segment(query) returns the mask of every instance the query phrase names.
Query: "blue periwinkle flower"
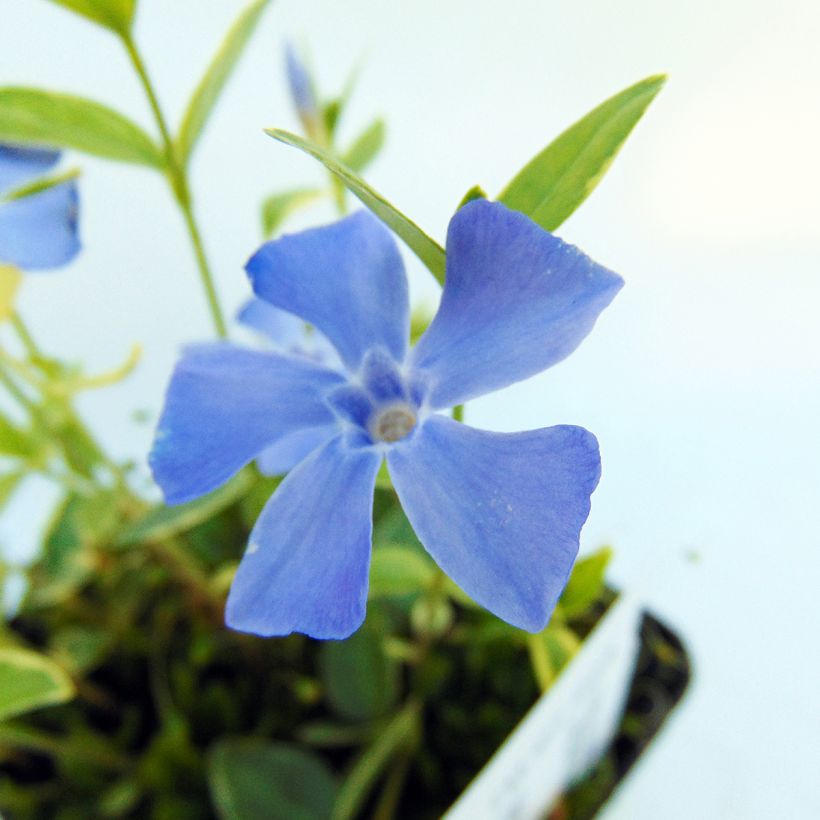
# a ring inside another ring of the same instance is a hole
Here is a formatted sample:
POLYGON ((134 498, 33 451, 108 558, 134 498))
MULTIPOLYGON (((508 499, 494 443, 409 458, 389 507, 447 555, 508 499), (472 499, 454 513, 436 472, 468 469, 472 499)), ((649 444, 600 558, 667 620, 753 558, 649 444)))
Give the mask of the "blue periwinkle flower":
POLYGON ((0 143, 0 263, 10 264, 25 270, 48 269, 64 265, 76 255, 80 247, 77 235, 77 220, 78 200, 76 184, 73 178, 17 198, 13 192, 34 181, 55 165, 59 159, 59 151, 21 147, 0 143))
POLYGON ((286 74, 291 97, 299 117, 308 134, 313 134, 320 116, 319 107, 310 75, 302 59, 292 44, 286 43, 286 74))
POLYGON ((226 342, 188 348, 173 374, 150 462, 168 503, 183 503, 217 487, 259 454, 299 436, 311 436, 311 450, 286 477, 260 514, 229 594, 225 619, 232 628, 267 636, 300 631, 317 638, 345 638, 357 629, 365 617, 372 530, 372 499, 377 473, 384 458, 406 515, 429 554, 472 598, 511 624, 533 632, 545 627, 571 569, 601 468, 596 438, 582 428, 563 425, 514 434, 485 432, 454 421, 440 411, 528 377, 562 360, 577 347, 622 285, 622 279, 521 215, 497 203, 476 200, 460 209, 450 223, 447 240, 447 277, 438 314, 413 350, 408 350, 409 310, 405 272, 393 235, 367 212, 359 212, 336 223, 268 242, 246 266, 256 295, 266 303, 297 316, 323 333, 337 351, 338 366, 295 353, 247 350, 226 342))

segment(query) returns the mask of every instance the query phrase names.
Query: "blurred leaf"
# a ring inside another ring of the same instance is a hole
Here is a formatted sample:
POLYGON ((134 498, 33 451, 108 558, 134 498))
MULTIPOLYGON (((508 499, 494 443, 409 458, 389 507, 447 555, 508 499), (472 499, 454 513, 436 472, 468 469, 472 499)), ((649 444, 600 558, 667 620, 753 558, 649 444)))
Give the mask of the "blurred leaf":
POLYGON ((487 199, 488 196, 485 190, 479 185, 473 185, 465 194, 461 200, 456 210, 460 210, 465 205, 472 201, 479 199, 487 199))
POLYGON ((383 546, 373 551, 371 562, 369 593, 369 597, 398 597, 421 593, 430 583, 435 576, 436 570, 434 563, 416 550, 396 545, 398 546, 383 546))
POLYGON ((323 196, 324 191, 314 188, 303 188, 272 195, 263 202, 262 211, 263 234, 266 240, 271 238, 280 226, 288 217, 301 208, 316 201, 323 196))
POLYGON ((37 441, 29 433, 13 424, 9 419, 0 414, 0 455, 22 458, 29 458, 37 452, 37 441))
POLYGON ((396 701, 399 686, 398 665, 386 655, 381 636, 368 626, 364 626, 346 640, 324 642, 321 647, 319 657, 319 671, 331 706, 342 717, 356 721, 370 720, 385 713, 396 701))
POLYGON ((294 134, 278 129, 269 129, 265 131, 274 139, 297 148, 319 160, 332 173, 367 207, 401 238, 427 267, 439 282, 443 284, 445 273, 445 250, 413 222, 399 211, 353 171, 322 148, 294 134))
POLYGON ((23 649, 1 648, 0 653, 0 721, 38 708, 67 701, 74 697, 74 687, 68 675, 52 661, 38 653, 23 649))
POLYGON ((140 164, 159 169, 164 168, 164 157, 152 140, 133 122, 110 108, 85 98, 30 88, 4 87, 0 89, 0 140, 62 148, 71 148, 108 159, 140 164))
POLYGON ((0 512, 4 508, 26 474, 22 471, 8 473, 0 476, 0 512))
POLYGON ((82 674, 98 665, 103 657, 110 637, 104 630, 90 626, 69 625, 58 629, 54 634, 51 640, 51 652, 66 667, 78 674, 82 674))
POLYGON ((130 32, 136 7, 136 0, 53 0, 51 1, 93 21, 119 34, 124 35, 130 32))
POLYGON ((176 154, 181 164, 185 164, 189 159, 215 105, 229 78, 244 50, 270 0, 255 0, 244 9, 228 32, 219 49, 194 92, 186 110, 175 144, 176 154))
POLYGON ((610 98, 565 131, 524 167, 499 195, 498 200, 511 208, 526 214, 546 230, 555 230, 578 207, 597 185, 631 131, 662 87, 666 79, 665 75, 656 75, 645 79, 610 98))
POLYGON ((559 607, 565 618, 573 618, 581 615, 593 604, 599 599, 604 590, 604 581, 606 569, 613 555, 611 547, 605 547, 592 554, 578 560, 574 567, 569 580, 559 601, 559 607))
POLYGON ((211 793, 219 817, 223 820, 326 820, 330 816, 336 793, 335 779, 322 758, 313 753, 288 744, 270 742, 255 738, 220 739, 210 750, 208 765, 211 793))
POLYGON ((0 263, 0 322, 7 321, 13 312, 15 299, 17 291, 22 280, 22 275, 19 269, 13 266, 0 263))
POLYGON ((379 117, 369 125, 356 139, 342 157, 342 162, 355 172, 359 173, 367 167, 375 158, 381 150, 384 144, 386 128, 384 120, 379 117))
POLYGON ((171 507, 163 505, 156 507, 122 532, 117 540, 117 546, 127 546, 148 541, 161 541, 188 530, 209 519, 235 502, 247 493, 256 481, 252 470, 243 470, 225 485, 198 499, 181 505, 171 507))
POLYGON ((302 742, 310 745, 329 748, 355 746, 370 738, 374 733, 374 727, 373 723, 355 724, 344 724, 327 721, 316 721, 301 725, 297 731, 297 738, 302 742))

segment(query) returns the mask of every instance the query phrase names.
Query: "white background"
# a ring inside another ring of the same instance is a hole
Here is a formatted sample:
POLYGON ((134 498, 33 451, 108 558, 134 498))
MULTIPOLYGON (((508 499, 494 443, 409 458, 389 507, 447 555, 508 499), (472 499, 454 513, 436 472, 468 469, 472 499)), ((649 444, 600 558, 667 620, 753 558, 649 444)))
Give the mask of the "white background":
MULTIPOLYGON (((295 126, 280 71, 285 37, 309 44, 324 90, 337 91, 350 68, 364 56, 364 71, 343 131, 349 138, 376 113, 385 114, 390 128, 387 150, 367 175, 372 183, 440 240, 449 216, 466 189, 479 182, 493 195, 542 144, 601 100, 646 75, 666 69, 672 78, 599 188, 559 232, 626 278, 627 286, 578 352, 548 373, 468 407, 467 422, 500 431, 567 423, 587 425, 601 441, 605 470, 583 538, 586 549, 607 541, 617 547, 614 580, 639 589, 651 606, 684 635, 694 656, 696 679, 685 703, 614 801, 608 819, 809 818, 820 816, 817 687, 820 471, 820 203, 819 8, 816 2, 739 0, 536 2, 347 0, 343 3, 280 1, 271 8, 201 145, 194 167, 196 201, 225 305, 233 310, 248 293, 241 266, 259 241, 258 204, 269 191, 322 180, 316 164, 261 134, 263 125, 295 126)), ((74 156, 82 168, 84 254, 67 271, 27 278, 21 305, 45 346, 100 370, 117 364, 133 341, 144 344, 144 363, 125 385, 85 399, 83 409, 113 451, 142 460, 151 434, 129 418, 136 407, 156 411, 179 343, 208 336, 210 327, 181 224, 160 179, 150 172, 74 156)), ((150 125, 147 108, 115 39, 42 0, 0 0, 0 82, 49 86, 93 96, 150 125)), ((173 122, 226 26, 243 4, 237 0, 141 0, 137 34, 173 122)), ((19 503, 1 525, 7 550, 25 551, 32 518, 19 503)), ((436 290, 408 253, 417 299, 435 300, 436 290)))

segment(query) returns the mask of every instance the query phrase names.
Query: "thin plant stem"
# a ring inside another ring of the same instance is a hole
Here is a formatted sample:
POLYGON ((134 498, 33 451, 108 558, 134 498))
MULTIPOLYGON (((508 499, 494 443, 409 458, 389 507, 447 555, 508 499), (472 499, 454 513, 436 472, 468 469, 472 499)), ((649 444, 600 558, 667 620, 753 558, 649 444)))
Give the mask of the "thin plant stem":
POLYGON ((11 322, 25 349, 29 357, 33 359, 44 357, 33 337, 26 326, 21 316, 15 310, 11 315, 11 322))
POLYGON ((555 677, 553 667, 545 644, 540 634, 527 634, 527 644, 530 660, 534 675, 542 693, 547 691, 551 687, 555 677))
POLYGON ((182 214, 194 253, 201 281, 217 335, 223 338, 227 336, 227 328, 219 302, 210 266, 205 252, 201 234, 194 215, 186 167, 178 160, 170 132, 145 65, 133 39, 130 35, 124 34, 122 41, 141 84, 148 101, 161 136, 166 160, 166 175, 182 214))

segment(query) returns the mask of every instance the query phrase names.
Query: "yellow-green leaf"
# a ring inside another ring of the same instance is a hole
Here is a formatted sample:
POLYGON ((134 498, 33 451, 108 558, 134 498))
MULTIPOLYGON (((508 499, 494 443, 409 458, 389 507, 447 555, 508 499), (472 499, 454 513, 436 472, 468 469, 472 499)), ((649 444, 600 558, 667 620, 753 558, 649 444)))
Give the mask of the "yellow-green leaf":
POLYGON ((317 145, 294 134, 280 129, 266 129, 266 133, 277 140, 297 148, 317 159, 347 187, 356 197, 401 238, 426 266, 441 284, 445 281, 445 250, 411 220, 397 209, 352 170, 339 160, 317 145))
POLYGON ((498 199, 506 205, 527 215, 548 231, 555 230, 584 201, 601 179, 631 131, 662 87, 666 79, 665 75, 655 75, 641 81, 607 100, 565 131, 526 165, 499 195, 498 199))
POLYGON ((75 695, 73 683, 67 674, 55 663, 38 653, 23 649, 5 647, 0 650, 0 721, 44 706, 65 702, 75 695))
POLYGON ((254 0, 240 15, 227 34, 219 50, 213 59, 192 96, 182 122, 175 146, 178 159, 183 163, 187 162, 225 85, 245 48, 270 0, 254 0))
POLYGON ((121 35, 127 34, 131 29, 137 0, 51 0, 56 4, 64 7, 80 15, 121 35))
POLYGON ((31 88, 15 87, 2 87, 0 91, 0 140, 60 148, 71 148, 108 159, 145 165, 161 169, 165 162, 163 155, 151 139, 132 121, 110 108, 85 98, 31 88))
POLYGON ((323 194, 322 190, 314 188, 303 188, 272 195, 263 202, 262 209, 262 216, 263 234, 266 239, 272 237, 285 220, 292 214, 301 208, 319 199, 323 194))
POLYGON ((22 279, 22 275, 19 269, 13 266, 0 263, 0 322, 8 320, 13 312, 14 308, 14 302, 17 291, 22 279))
POLYGON ((354 141, 342 158, 343 162, 351 169, 358 173, 364 170, 373 160, 384 146, 386 127, 383 119, 378 118, 367 127, 354 141))

